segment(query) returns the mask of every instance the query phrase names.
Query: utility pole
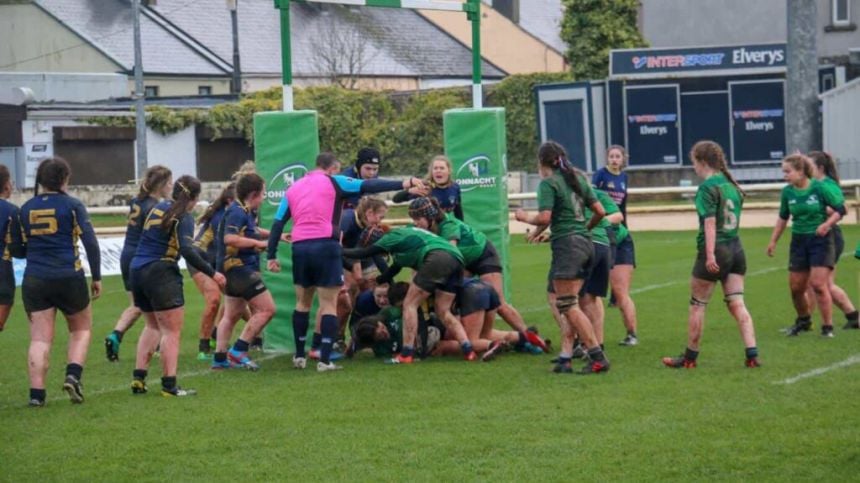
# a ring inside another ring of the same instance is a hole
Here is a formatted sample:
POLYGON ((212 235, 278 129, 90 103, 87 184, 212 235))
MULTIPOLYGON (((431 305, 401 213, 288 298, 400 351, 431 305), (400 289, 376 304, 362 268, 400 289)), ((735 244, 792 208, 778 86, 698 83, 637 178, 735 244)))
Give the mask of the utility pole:
POLYGON ((233 68, 231 88, 231 94, 240 94, 242 90, 241 79, 241 73, 239 47, 238 28, 238 0, 227 0, 227 7, 230 11, 232 28, 233 56, 233 68))
POLYGON ((141 49, 140 26, 140 0, 133 0, 132 4, 134 23, 134 48, 135 64, 134 68, 135 84, 136 114, 136 149, 137 153, 136 172, 136 177, 142 177, 147 167, 146 132, 145 106, 144 102, 145 96, 143 81, 142 54, 141 49))
POLYGON ((817 2, 806 0, 786 0, 787 14, 787 65, 785 98, 786 114, 786 140, 787 154, 798 150, 804 153, 820 148, 820 132, 818 90, 818 61, 816 44, 817 26, 817 2))

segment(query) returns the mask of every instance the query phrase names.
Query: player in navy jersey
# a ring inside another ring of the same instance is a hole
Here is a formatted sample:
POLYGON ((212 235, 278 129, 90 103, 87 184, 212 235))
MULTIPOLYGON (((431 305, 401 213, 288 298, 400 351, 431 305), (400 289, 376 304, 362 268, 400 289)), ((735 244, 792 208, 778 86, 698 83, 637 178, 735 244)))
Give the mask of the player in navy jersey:
MULTIPOLYGON (((215 281, 204 273, 189 266, 188 270, 197 288, 203 297, 204 305, 201 313, 198 352, 198 360, 206 360, 210 359, 211 341, 218 337, 213 332, 215 321, 219 319, 219 308, 221 304, 221 289, 215 281)), ((200 227, 193 243, 195 251, 211 265, 216 266, 216 245, 215 241, 218 228, 227 208, 235 200, 235 183, 230 183, 221 193, 198 220, 200 227)))
POLYGON ((262 202, 265 189, 264 179, 253 172, 239 178, 236 184, 236 198, 226 210, 216 235, 218 268, 227 276, 225 307, 222 318, 218 325, 218 334, 212 369, 217 370, 239 367, 257 371, 258 365, 247 355, 251 342, 259 335, 274 315, 275 305, 271 294, 265 285, 260 274, 259 252, 267 248, 268 231, 257 227, 255 212, 262 202), (229 342, 235 325, 245 310, 246 304, 251 309, 251 316, 233 347, 228 350, 229 342))
MULTIPOLYGON (((363 180, 373 179, 378 177, 381 159, 381 155, 377 149, 370 147, 365 147, 358 151, 355 165, 346 169, 340 173, 343 176, 363 180)), ((361 194, 347 194, 344 198, 344 208, 356 208, 360 200, 361 194)))
POLYGON ((445 155, 438 155, 432 159, 428 169, 428 179, 425 183, 429 188, 416 187, 397 193, 392 200, 399 203, 427 196, 435 198, 446 213, 453 213, 456 218, 463 221, 464 217, 462 208, 460 187, 453 178, 453 169, 450 161, 445 155))
POLYGON ((14 269, 12 263, 12 257, 23 258, 21 234, 19 219, 19 211, 18 207, 7 201, 11 194, 13 188, 9 169, 4 165, 0 165, 0 253, 2 257, 0 261, 0 331, 2 331, 9 316, 14 301, 15 287, 14 269))
POLYGON ((121 342, 125 333, 137 320, 141 314, 140 309, 134 305, 130 281, 130 263, 135 254, 146 218, 152 208, 158 201, 169 196, 173 188, 172 171, 166 167, 158 165, 148 168, 140 185, 138 194, 129 203, 129 213, 127 217, 127 228, 120 260, 121 273, 124 287, 128 295, 130 304, 122 313, 113 330, 104 340, 106 356, 109 361, 117 361, 121 342))
MULTIPOLYGON (((625 230, 627 236, 619 237, 614 253, 614 263, 610 273, 611 298, 610 305, 616 305, 621 312, 627 335, 619 344, 623 346, 633 346, 638 344, 636 307, 629 293, 632 276, 635 265, 635 246, 631 235, 625 230)), ((607 192, 619 208, 624 218, 623 225, 627 228, 627 220, 626 207, 628 188, 627 174, 623 170, 629 158, 625 148, 619 145, 612 145, 607 150, 607 165, 593 174, 592 183, 596 188, 607 192)))
POLYGON ((22 285, 22 299, 30 320, 31 341, 28 355, 30 383, 30 406, 39 407, 45 404, 45 384, 57 310, 61 311, 67 320, 69 331, 68 363, 63 387, 73 403, 82 403, 84 399, 81 382, 82 374, 91 337, 92 317, 90 298, 97 299, 101 292, 100 253, 98 243, 86 209, 81 202, 65 193, 72 172, 68 164, 63 158, 54 157, 42 161, 37 169, 35 195, 21 207, 19 216, 27 264, 22 285), (92 282, 88 288, 78 252, 78 239, 83 242, 92 275, 92 282))
POLYGON ((222 287, 226 280, 193 249, 194 221, 190 213, 196 204, 201 190, 200 181, 193 177, 186 175, 179 178, 173 186, 172 200, 161 201, 153 207, 146 219, 136 253, 131 263, 131 281, 134 301, 143 313, 146 324, 138 342, 136 362, 131 387, 133 394, 142 394, 147 392, 146 380, 148 369, 155 347, 159 339, 162 365, 162 395, 166 397, 181 397, 197 394, 193 389, 184 389, 177 385, 176 379, 181 331, 184 321, 184 297, 182 276, 177 262, 180 255, 191 266, 213 278, 222 287))

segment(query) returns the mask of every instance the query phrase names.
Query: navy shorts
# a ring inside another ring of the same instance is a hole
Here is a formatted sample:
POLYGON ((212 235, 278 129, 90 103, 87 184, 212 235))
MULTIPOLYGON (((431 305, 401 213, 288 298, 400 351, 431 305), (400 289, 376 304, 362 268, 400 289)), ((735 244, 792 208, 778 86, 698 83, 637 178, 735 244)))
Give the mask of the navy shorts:
POLYGON ((122 279, 124 288, 127 293, 132 291, 130 275, 131 275, 130 265, 135 253, 123 251, 120 257, 120 266, 122 279))
POLYGON ((845 243, 843 234, 839 225, 835 225, 832 231, 832 235, 834 240, 834 246, 835 254, 834 263, 838 263, 839 260, 844 250, 845 243))
POLYGON ((632 238, 629 234, 623 241, 615 246, 614 264, 614 266, 621 265, 629 265, 636 266, 635 257, 635 246, 632 238))
POLYGON ((292 243, 292 267, 294 284, 305 288, 314 287, 339 287, 343 285, 344 281, 342 262, 342 247, 336 240, 328 239, 314 239, 292 243))
POLYGON ((131 278, 132 292, 134 303, 142 312, 149 313, 157 311, 165 311, 184 306, 183 280, 178 266, 175 262, 161 261, 155 261, 137 269, 132 269, 131 278))
POLYGON ((466 266, 466 269, 473 274, 478 276, 493 273, 502 273, 502 265, 497 251, 492 243, 488 240, 482 253, 478 259, 466 266))
POLYGON ((739 238, 736 238, 728 242, 716 244, 714 252, 715 258, 719 268, 719 273, 714 274, 708 271, 706 265, 706 256, 704 250, 699 251, 692 272, 692 276, 698 279, 714 282, 725 280, 731 274, 745 275, 747 268, 745 253, 739 238))
POLYGON ((587 277, 580 291, 580 296, 587 294, 597 297, 606 297, 608 292, 609 280, 609 275, 612 265, 612 254, 609 246, 598 243, 594 243, 594 257, 587 277))
POLYGON ((53 279, 46 279, 25 275, 22 285, 22 298, 26 312, 31 313, 56 308, 66 315, 74 315, 87 308, 90 302, 87 280, 82 273, 76 276, 53 279))
POLYGON ((459 314, 462 318, 475 312, 496 310, 500 305, 500 301, 498 293, 490 285, 480 281, 470 283, 461 289, 456 300, 456 304, 459 309, 459 314))
POLYGON ((552 255, 550 273, 550 279, 570 280, 585 279, 589 273, 591 265, 594 259, 594 245, 590 239, 578 234, 570 234, 551 240, 551 247, 552 255))
POLYGON ((267 291, 267 288, 262 280, 259 272, 247 267, 237 267, 228 271, 226 275, 226 280, 225 293, 227 296, 239 298, 249 301, 258 295, 267 291))
POLYGON ((835 265, 835 246, 833 232, 821 238, 815 234, 792 234, 790 247, 789 270, 793 272, 802 272, 809 271, 811 267, 826 267, 833 268, 835 265))
POLYGON ((431 250, 426 256, 413 278, 413 283, 426 292, 433 293, 437 290, 454 294, 458 293, 462 285, 463 265, 458 259, 446 251, 442 250, 431 250))
POLYGON ((15 293, 15 285, 14 270, 12 262, 9 260, 0 260, 0 305, 13 305, 15 293))

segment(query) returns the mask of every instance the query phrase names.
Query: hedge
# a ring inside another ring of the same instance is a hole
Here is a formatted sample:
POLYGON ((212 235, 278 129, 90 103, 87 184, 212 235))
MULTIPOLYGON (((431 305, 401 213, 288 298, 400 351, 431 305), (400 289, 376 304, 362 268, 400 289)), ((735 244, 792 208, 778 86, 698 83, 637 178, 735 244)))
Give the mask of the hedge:
MULTIPOLYGON (((295 91, 295 109, 313 109, 319 111, 321 149, 332 151, 348 165, 362 146, 377 146, 383 157, 383 172, 389 174, 423 174, 430 157, 443 151, 442 113, 447 109, 472 105, 468 88, 452 88, 406 93, 350 90, 334 86, 301 88, 295 91)), ((510 170, 534 170, 537 135, 533 87, 538 84, 572 80, 569 73, 511 75, 504 80, 487 88, 486 105, 506 108, 508 160, 510 170)), ((147 125, 156 132, 167 135, 197 123, 210 128, 217 139, 224 131, 241 132, 253 144, 253 113, 281 110, 281 92, 280 87, 243 95, 240 101, 218 105, 208 110, 196 109, 175 110, 161 106, 147 106, 147 125)), ((92 124, 118 126, 134 126, 134 117, 102 117, 85 119, 92 124)))

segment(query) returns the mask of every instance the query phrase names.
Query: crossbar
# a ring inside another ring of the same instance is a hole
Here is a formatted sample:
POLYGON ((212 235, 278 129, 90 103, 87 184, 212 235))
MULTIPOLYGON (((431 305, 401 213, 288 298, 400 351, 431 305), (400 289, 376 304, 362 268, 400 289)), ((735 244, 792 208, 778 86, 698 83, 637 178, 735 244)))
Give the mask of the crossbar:
POLYGON ((321 3, 358 6, 399 8, 408 9, 441 10, 462 12, 471 10, 466 2, 455 0, 294 0, 292 1, 307 3, 321 3))

